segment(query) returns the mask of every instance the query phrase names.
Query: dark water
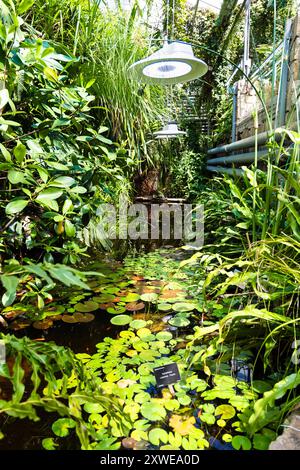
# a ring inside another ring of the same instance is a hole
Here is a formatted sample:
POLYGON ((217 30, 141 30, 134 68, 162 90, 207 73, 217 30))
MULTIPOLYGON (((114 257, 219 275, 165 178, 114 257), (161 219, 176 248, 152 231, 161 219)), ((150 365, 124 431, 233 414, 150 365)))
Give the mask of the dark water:
POLYGON ((49 342, 52 341, 61 346, 69 347, 76 353, 83 353, 94 354, 96 351, 96 344, 102 341, 107 336, 114 338, 122 328, 114 326, 110 322, 110 316, 104 312, 95 312, 95 319, 89 323, 77 323, 71 324, 60 321, 54 322, 53 326, 47 330, 38 330, 31 327, 20 331, 13 332, 14 336, 21 337, 26 336, 34 340, 45 341, 49 342))
MULTIPOLYGON (((122 327, 116 327, 110 323, 110 316, 102 312, 96 312, 95 319, 89 323, 68 324, 58 321, 52 327, 47 330, 37 330, 33 328, 29 328, 18 331, 12 333, 16 336, 21 337, 26 336, 34 340, 44 341, 55 341, 55 343, 62 346, 69 347, 76 353, 78 352, 92 354, 96 353, 96 344, 100 342, 107 336, 115 338, 122 327)), ((54 413, 48 413, 39 409, 38 414, 41 421, 35 422, 28 419, 21 420, 5 416, 0 416, 0 429, 6 437, 0 441, 0 450, 38 450, 42 449, 41 441, 45 438, 54 436, 51 430, 51 425, 59 417, 54 413)), ((66 449, 75 449, 79 442, 71 437, 62 441, 66 449)))

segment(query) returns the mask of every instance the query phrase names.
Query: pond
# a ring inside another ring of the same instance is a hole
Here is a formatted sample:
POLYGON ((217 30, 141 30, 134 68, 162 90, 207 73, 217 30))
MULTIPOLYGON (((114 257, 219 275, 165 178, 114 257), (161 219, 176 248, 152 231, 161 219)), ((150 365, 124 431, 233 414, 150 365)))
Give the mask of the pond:
MULTIPOLYGON (((40 344, 53 341, 57 345, 71 348, 83 364, 84 369, 101 388, 103 396, 122 403, 121 417, 112 418, 101 404, 88 402, 83 405, 83 416, 93 436, 101 440, 92 448, 110 450, 122 448, 145 449, 181 449, 232 448, 230 441, 238 437, 238 445, 249 447, 249 439, 242 435, 235 435, 242 430, 237 415, 247 409, 251 400, 259 395, 249 384, 250 378, 249 371, 242 360, 240 368, 233 368, 225 347, 220 357, 216 343, 202 344, 195 336, 200 326, 214 333, 218 327, 205 309, 202 296, 194 292, 192 275, 189 265, 179 265, 189 254, 183 251, 166 248, 147 253, 137 253, 126 257, 123 263, 112 260, 97 260, 87 267, 89 271, 100 272, 101 276, 93 275, 89 280, 90 291, 63 288, 38 314, 33 305, 16 304, 3 311, 10 328, 17 337, 21 338, 25 336, 40 344), (178 366, 181 379, 171 386, 158 388, 154 374, 155 368, 174 363, 178 366)), ((19 420, 11 417, 1 418, 0 427, 5 436, 0 442, 0 449, 38 449, 42 448, 80 449, 80 443, 74 429, 75 423, 72 419, 64 421, 57 414, 38 409, 39 421, 19 420), (60 429, 55 423, 68 427, 60 429)), ((1 384, 2 398, 9 399, 9 390, 5 398, 5 387, 1 384)), ((30 389, 28 373, 26 381, 27 393, 30 389)))

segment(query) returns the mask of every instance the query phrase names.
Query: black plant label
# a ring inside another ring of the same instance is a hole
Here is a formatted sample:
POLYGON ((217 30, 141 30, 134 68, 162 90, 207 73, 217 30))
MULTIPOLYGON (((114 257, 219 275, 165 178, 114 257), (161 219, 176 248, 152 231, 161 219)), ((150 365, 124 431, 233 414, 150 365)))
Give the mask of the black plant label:
POLYGON ((157 384, 158 387, 161 387, 173 384, 179 381, 180 379, 180 375, 179 371, 178 366, 176 363, 173 363, 158 367, 157 367, 153 369, 155 377, 157 384))

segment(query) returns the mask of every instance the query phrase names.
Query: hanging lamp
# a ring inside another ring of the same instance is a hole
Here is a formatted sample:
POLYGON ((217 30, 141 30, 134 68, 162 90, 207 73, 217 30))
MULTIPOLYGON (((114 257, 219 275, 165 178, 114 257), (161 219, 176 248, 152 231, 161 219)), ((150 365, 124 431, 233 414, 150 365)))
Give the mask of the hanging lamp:
POLYGON ((178 41, 169 42, 165 41, 163 47, 146 58, 136 62, 130 66, 128 70, 132 77, 149 84, 154 84, 167 85, 187 82, 200 77, 206 73, 208 69, 207 63, 194 56, 192 46, 186 43, 178 41))
POLYGON ((178 127, 177 123, 174 121, 169 121, 161 130, 153 133, 153 134, 157 140, 160 139, 171 139, 179 137, 186 135, 186 132, 184 131, 179 130, 178 127))

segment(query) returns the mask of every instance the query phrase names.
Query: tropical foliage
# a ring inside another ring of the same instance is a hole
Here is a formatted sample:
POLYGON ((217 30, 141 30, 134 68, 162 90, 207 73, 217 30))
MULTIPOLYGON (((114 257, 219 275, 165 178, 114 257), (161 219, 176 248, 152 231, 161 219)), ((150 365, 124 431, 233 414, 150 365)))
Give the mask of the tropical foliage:
MULTIPOLYGON (((230 137, 231 96, 226 84, 242 51, 244 2, 224 0, 219 14, 204 10, 194 11, 180 0, 173 11, 164 1, 164 27, 180 39, 195 42, 195 52, 211 64, 208 75, 191 86, 175 86, 171 93, 160 87, 147 87, 131 80, 127 73, 128 66, 156 49, 163 35, 149 24, 152 2, 148 0, 142 9, 137 1, 125 12, 118 3, 113 11, 97 0, 0 0, 0 278, 1 282, 0 345, 0 448, 5 448, 12 429, 23 419, 24 429, 30 420, 37 424, 47 414, 47 421, 37 444, 45 449, 117 450, 122 448, 139 450, 267 449, 278 434, 284 418, 299 404, 299 264, 300 260, 299 167, 300 132, 297 128, 290 129, 289 116, 285 128, 279 128, 262 92, 259 97, 266 113, 269 135, 264 160, 258 160, 257 115, 252 119, 255 137, 254 164, 243 167, 241 176, 211 178, 205 171, 207 148, 230 137), (140 173, 154 172, 159 181, 157 196, 181 197, 205 206, 205 246, 191 252, 191 247, 165 247, 145 253, 137 243, 114 242, 103 237, 99 207, 106 202, 117 205, 120 197, 131 202, 140 173), (187 137, 181 142, 155 142, 151 132, 173 114, 187 127, 187 137), (181 379, 167 387, 160 387, 155 377, 156 368, 171 364, 177 365, 181 379), (200 116, 195 125, 178 112, 178 104, 195 92, 194 110, 200 116), (197 125, 204 113, 208 134, 200 135, 197 125)), ((293 1, 272 2, 253 0, 251 49, 256 67, 277 44, 284 31, 284 20, 293 13, 293 1)), ((277 81, 272 78, 273 98, 277 81)))

